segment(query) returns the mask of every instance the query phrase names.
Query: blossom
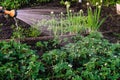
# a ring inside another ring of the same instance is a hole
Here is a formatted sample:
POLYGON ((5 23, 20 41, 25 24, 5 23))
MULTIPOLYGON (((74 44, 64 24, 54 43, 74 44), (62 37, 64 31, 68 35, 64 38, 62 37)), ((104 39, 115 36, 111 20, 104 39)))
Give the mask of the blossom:
POLYGON ((101 6, 98 6, 98 8, 101 8, 101 6))
POLYGON ((106 66, 107 64, 108 63, 103 64, 106 66))
POLYGON ((96 2, 96 6, 100 3, 96 2))
POLYGON ((61 12, 61 15, 63 15, 63 12, 61 12))
POLYGON ((67 66, 72 67, 72 65, 70 64, 67 66))
POLYGON ((54 14, 53 10, 52 12, 51 10, 51 14, 54 14))
POLYGON ((67 1, 65 1, 65 5, 68 5, 70 3, 67 1))
POLYGON ((80 9, 80 12, 83 13, 83 11, 84 10, 80 9))
POLYGON ((86 5, 89 6, 90 4, 91 3, 87 2, 86 5))

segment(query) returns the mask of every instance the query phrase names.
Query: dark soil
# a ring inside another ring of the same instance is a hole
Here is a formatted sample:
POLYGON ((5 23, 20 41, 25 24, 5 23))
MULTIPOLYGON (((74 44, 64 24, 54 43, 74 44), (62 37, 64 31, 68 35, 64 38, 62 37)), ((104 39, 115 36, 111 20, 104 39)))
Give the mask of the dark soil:
MULTIPOLYGON (((117 9, 113 6, 111 7, 102 7, 102 14, 101 14, 103 18, 106 18, 106 20, 101 27, 100 30, 103 34, 105 38, 109 40, 111 42, 120 42, 120 37, 117 35, 120 35, 120 15, 117 15, 116 10, 117 9)), ((4 15, 0 15, 0 39, 9 39, 11 37, 13 30, 13 28, 11 26, 15 24, 15 23, 14 19, 9 17, 5 17, 4 15)), ((45 8, 49 9, 54 8, 59 9, 63 8, 61 9, 65 9, 65 7, 60 5, 59 4, 57 1, 56 3, 52 4, 54 3, 48 3, 50 4, 34 7, 30 7, 33 8, 45 8)), ((86 11, 86 7, 83 3, 82 5, 80 4, 75 3, 75 4, 72 5, 71 9, 74 9, 74 11, 79 11, 80 9, 84 9, 82 10, 86 11)), ((18 21, 19 25, 20 26, 21 26, 25 28, 31 27, 29 25, 22 21, 18 21)))
POLYGON ((12 34, 12 30, 11 26, 15 23, 13 19, 14 18, 7 18, 3 15, 0 15, 0 39, 6 39, 10 38, 12 34))
POLYGON ((115 7, 111 7, 107 8, 108 7, 103 7, 102 10, 102 17, 106 18, 106 19, 104 23, 101 27, 100 29, 102 32, 106 32, 107 33, 103 35, 112 42, 118 42, 116 41, 120 42, 120 37, 116 36, 115 34, 116 34, 120 35, 120 14, 119 16, 116 12, 116 8, 115 7))

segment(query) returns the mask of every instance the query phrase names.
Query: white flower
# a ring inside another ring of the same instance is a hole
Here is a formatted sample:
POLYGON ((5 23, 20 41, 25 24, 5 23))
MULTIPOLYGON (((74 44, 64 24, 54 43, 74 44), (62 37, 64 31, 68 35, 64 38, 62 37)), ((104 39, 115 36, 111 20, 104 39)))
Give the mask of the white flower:
POLYGON ((72 67, 72 65, 70 64, 67 66, 72 67))
POLYGON ((33 62, 30 62, 30 64, 33 64, 33 62))
POLYGON ((86 4, 88 7, 90 5, 88 1, 86 4))
POLYGON ((96 6, 100 3, 96 2, 96 6))
POLYGON ((79 0, 80 4, 82 1, 83 0, 79 0))
POLYGON ((81 8, 80 13, 83 13, 83 10, 81 8))
POLYGON ((67 1, 65 1, 65 5, 68 5, 70 3, 67 1))
POLYGON ((72 10, 68 10, 71 12, 72 12, 72 10))
POLYGON ((51 10, 51 14, 54 14, 53 10, 52 12, 51 10))
POLYGON ((61 12, 61 15, 63 15, 63 12, 61 12))
POLYGON ((91 54, 88 55, 91 56, 91 54))
POLYGON ((69 8, 71 6, 69 4, 65 7, 69 8))
POLYGON ((102 75, 102 73, 99 74, 102 75))
POLYGON ((103 64, 106 66, 107 64, 108 63, 103 64))
POLYGON ((117 56, 113 56, 116 58, 117 58, 117 56))
POLYGON ((104 0, 100 0, 101 4, 103 1, 104 0))
POLYGON ((101 6, 98 6, 98 8, 101 8, 101 6))

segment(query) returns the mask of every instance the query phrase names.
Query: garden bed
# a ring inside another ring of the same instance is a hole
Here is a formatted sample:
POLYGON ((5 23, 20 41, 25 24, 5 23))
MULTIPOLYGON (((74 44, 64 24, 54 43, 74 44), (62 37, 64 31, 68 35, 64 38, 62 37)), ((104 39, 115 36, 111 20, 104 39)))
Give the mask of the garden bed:
MULTIPOLYGON (((116 10, 116 8, 114 6, 110 7, 104 7, 106 6, 102 7, 102 12, 101 14, 103 18, 106 18, 105 22, 104 22, 100 28, 100 30, 103 34, 105 38, 109 40, 111 42, 119 42, 120 38, 119 36, 120 34, 120 15, 117 15, 116 10)), ((0 39, 10 39, 12 35, 13 31, 14 28, 10 27, 15 24, 15 22, 13 18, 4 17, 2 14, 0 17, 0 23, 1 25, 0 30, 1 28, 0 35, 0 39)), ((64 11, 65 9, 66 8, 62 6, 61 7, 58 3, 57 1, 55 4, 54 2, 54 5, 50 3, 47 3, 49 4, 43 6, 31 7, 32 8, 37 8, 37 9, 41 8, 50 9, 54 7, 55 10, 55 6, 57 10, 58 8, 58 10, 62 8, 64 11), (58 5, 59 5, 59 7, 57 7, 58 5)), ((73 4, 71 8, 72 9, 75 11, 80 11, 78 10, 83 9, 86 15, 86 5, 84 4, 80 5, 82 4, 73 4)), ((18 25, 26 29, 27 29, 31 26, 26 23, 22 21, 18 20, 18 25)), ((41 33, 42 34, 38 37, 44 36, 44 38, 47 34, 47 38, 49 34, 41 33)), ((43 13, 44 15, 44 10, 43 13)))
MULTIPOLYGON (((49 20, 42 22, 41 21, 37 24, 31 26, 25 22, 15 18, 11 18, 7 16, 3 15, 0 16, 0 58, 1 64, 0 68, 1 72, 0 75, 0 79, 10 80, 21 80, 19 79, 29 80, 33 79, 38 80, 97 80, 95 79, 104 80, 119 80, 120 78, 120 44, 120 15, 117 15, 116 12, 115 7, 102 7, 102 15, 101 13, 100 19, 102 18, 106 18, 105 21, 99 29, 99 24, 95 24, 100 22, 99 21, 99 13, 96 12, 98 15, 96 20, 96 14, 94 18, 92 8, 91 11, 92 14, 89 14, 89 8, 87 13, 86 4, 80 5, 79 4, 75 5, 73 4, 71 8, 69 8, 73 10, 76 12, 81 9, 85 10, 83 15, 83 11, 78 14, 77 13, 69 15, 69 13, 66 14, 61 17, 61 14, 58 18, 55 14, 55 20, 54 17, 50 20, 54 24, 48 24, 49 20), (53 28, 51 29, 47 30, 45 29, 48 28, 53 28), (41 26, 37 28, 36 26, 41 26), (59 19, 59 17, 61 18, 63 19, 59 19), (41 28, 42 26, 43 30, 41 28)), ((44 8, 50 11, 49 8, 55 8, 57 4, 53 4, 50 3, 44 6, 31 7, 34 8, 44 8)), ((46 14, 45 9, 42 14, 46 14)), ((99 10, 97 11, 101 10, 101 8, 95 8, 99 10)), ((57 9, 61 8, 61 6, 60 6, 55 9, 57 9)))

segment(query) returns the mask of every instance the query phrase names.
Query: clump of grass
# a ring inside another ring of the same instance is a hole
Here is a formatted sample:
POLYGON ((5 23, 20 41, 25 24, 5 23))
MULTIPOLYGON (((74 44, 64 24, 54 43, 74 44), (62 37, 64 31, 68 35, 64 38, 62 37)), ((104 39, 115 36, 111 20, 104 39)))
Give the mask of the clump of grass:
POLYGON ((51 35, 52 34, 56 37, 61 36, 59 35, 64 35, 68 34, 66 35, 80 34, 84 32, 86 33, 87 32, 92 32, 96 31, 94 32, 98 31, 98 30, 103 22, 104 22, 105 19, 101 19, 100 21, 101 7, 99 3, 95 3, 98 5, 96 5, 96 9, 95 10, 91 10, 93 9, 89 6, 89 3, 87 3, 87 7, 88 7, 87 11, 88 15, 84 15, 84 11, 82 9, 78 12, 77 13, 72 10, 70 10, 70 5, 67 1, 66 3, 66 10, 67 14, 65 14, 62 12, 58 15, 60 16, 56 18, 55 16, 56 16, 52 10, 51 13, 51 19, 49 20, 44 20, 42 23, 42 21, 40 22, 42 26, 43 25, 48 26, 48 30, 51 31, 51 35))
POLYGON ((100 27, 101 25, 105 20, 106 19, 101 19, 100 21, 101 9, 101 5, 98 4, 100 3, 96 3, 96 8, 97 9, 93 10, 92 9, 89 5, 89 3, 87 3, 87 8, 88 6, 87 11, 88 15, 87 16, 87 23, 86 27, 88 28, 89 32, 93 31, 97 31, 100 27))

